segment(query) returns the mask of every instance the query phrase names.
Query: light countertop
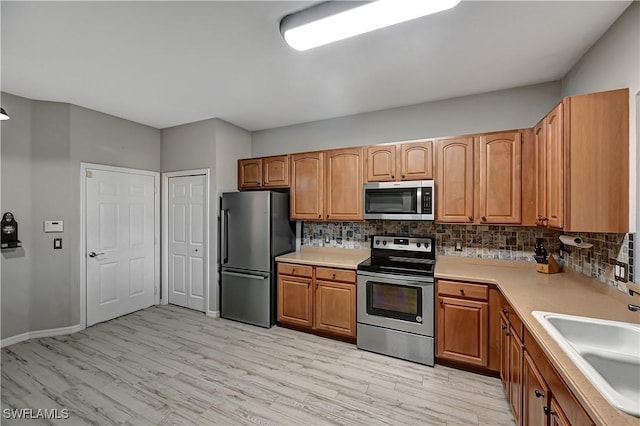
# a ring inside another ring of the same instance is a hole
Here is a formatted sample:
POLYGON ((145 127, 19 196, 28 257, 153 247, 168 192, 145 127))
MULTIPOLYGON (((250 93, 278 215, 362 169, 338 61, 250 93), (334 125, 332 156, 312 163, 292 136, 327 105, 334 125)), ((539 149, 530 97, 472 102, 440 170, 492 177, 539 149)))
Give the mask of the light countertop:
POLYGON ((355 270, 358 264, 370 257, 370 249, 348 249, 329 247, 320 247, 302 246, 299 251, 293 252, 276 257, 275 261, 282 262, 293 263, 355 270))
MULTIPOLYGON (((572 271, 549 275, 536 272, 534 263, 492 260, 446 256, 438 256, 436 266, 436 278, 477 282, 495 284, 501 291, 579 401, 595 423, 603 425, 640 425, 640 419, 621 412, 608 403, 576 366, 536 319, 530 313, 536 310, 636 323, 640 323, 640 313, 628 311, 627 304, 640 302, 640 296, 631 297, 616 289, 572 271)), ((640 374, 635 370, 629 374, 640 374)))

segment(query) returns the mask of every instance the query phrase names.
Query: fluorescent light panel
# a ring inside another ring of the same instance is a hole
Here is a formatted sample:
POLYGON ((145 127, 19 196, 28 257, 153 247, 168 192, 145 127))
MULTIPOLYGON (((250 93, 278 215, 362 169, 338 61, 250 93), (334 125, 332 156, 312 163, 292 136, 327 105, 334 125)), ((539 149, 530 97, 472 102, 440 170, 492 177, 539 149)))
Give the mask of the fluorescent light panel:
MULTIPOLYGON (((293 48, 302 51, 400 23, 452 8, 461 2, 461 0, 377 0, 328 16, 291 28, 286 28, 288 21, 295 17, 295 13, 286 17, 281 21, 281 31, 287 44, 293 48)), ((314 8, 323 9, 316 6, 300 13, 312 12, 314 8)))

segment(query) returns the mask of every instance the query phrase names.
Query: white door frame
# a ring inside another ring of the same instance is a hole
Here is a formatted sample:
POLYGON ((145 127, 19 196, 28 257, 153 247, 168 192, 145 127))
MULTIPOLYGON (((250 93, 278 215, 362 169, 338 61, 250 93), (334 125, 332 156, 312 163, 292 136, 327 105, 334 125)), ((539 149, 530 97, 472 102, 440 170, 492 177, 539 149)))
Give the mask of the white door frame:
POLYGON ((169 249, 168 245, 169 227, 168 215, 169 213, 169 178, 201 175, 205 175, 205 187, 204 194, 205 198, 204 207, 205 212, 204 237, 205 251, 204 256, 205 260, 204 283, 205 313, 210 316, 210 299, 209 295, 210 285, 210 263, 211 265, 210 252, 210 168, 204 169, 196 169, 162 173, 162 275, 162 297, 159 302, 162 304, 168 304, 169 300, 168 294, 169 266, 169 249))
POLYGON ((81 162, 80 165, 80 277, 80 317, 81 329, 86 329, 86 298, 87 288, 86 265, 86 175, 87 169, 151 176, 154 178, 154 192, 155 196, 154 209, 154 303, 159 305, 160 267, 160 248, 159 244, 160 224, 160 200, 158 195, 160 187, 160 172, 118 167, 98 164, 81 162))

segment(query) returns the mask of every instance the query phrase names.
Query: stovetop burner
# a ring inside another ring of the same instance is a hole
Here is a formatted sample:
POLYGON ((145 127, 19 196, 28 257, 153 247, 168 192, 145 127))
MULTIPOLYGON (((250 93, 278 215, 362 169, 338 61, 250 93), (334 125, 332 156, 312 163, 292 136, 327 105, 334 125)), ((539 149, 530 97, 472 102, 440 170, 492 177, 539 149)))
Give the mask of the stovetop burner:
POLYGON ((435 267, 435 254, 434 239, 426 237, 417 238, 409 237, 379 236, 373 236, 371 239, 371 257, 358 265, 358 270, 363 271, 401 275, 408 275, 433 276, 435 267))

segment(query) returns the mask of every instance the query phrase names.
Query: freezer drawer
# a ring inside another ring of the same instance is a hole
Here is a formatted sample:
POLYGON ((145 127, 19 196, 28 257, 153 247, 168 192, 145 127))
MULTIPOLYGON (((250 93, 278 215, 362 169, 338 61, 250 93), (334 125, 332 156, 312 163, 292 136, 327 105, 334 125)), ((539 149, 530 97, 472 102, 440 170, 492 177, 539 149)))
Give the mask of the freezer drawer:
POLYGON ((274 295, 271 274, 254 271, 223 270, 221 274, 221 317, 269 328, 274 324, 274 295))

